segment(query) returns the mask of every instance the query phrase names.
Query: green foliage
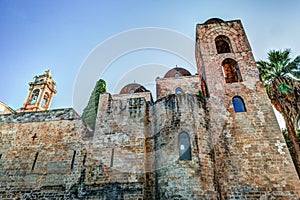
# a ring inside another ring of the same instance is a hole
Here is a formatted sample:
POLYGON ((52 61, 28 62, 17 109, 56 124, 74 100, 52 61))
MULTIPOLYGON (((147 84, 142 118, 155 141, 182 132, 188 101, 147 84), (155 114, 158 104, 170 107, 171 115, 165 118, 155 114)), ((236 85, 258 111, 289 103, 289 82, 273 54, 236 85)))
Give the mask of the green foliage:
POLYGON ((200 89, 198 92, 198 94, 201 100, 204 100, 205 98, 205 97, 200 89))
POLYGON ((104 80, 100 79, 101 80, 98 80, 94 89, 91 95, 87 105, 84 109, 83 111, 82 118, 93 130, 95 127, 96 116, 97 116, 98 105, 100 94, 102 94, 106 92, 106 83, 104 80))
POLYGON ((271 85, 274 80, 275 79, 279 77, 290 78, 299 81, 300 77, 300 56, 297 56, 293 61, 290 57, 291 51, 290 49, 286 49, 282 51, 280 50, 272 50, 268 52, 268 57, 267 61, 258 61, 257 64, 258 69, 260 73, 260 76, 262 80, 265 85, 271 85))
POLYGON ((299 138, 299 133, 292 131, 294 128, 291 122, 293 118, 298 115, 300 107, 298 103, 299 101, 299 96, 298 92, 299 88, 300 72, 300 56, 297 56, 293 61, 290 57, 291 49, 286 49, 282 51, 272 50, 268 52, 268 61, 258 61, 257 64, 260 73, 260 77, 262 81, 266 87, 267 93, 272 103, 275 107, 283 116, 287 125, 289 132, 285 130, 283 133, 288 147, 299 175, 300 177, 300 155, 299 151, 300 147, 297 138, 299 138))
POLYGON ((281 83, 278 87, 279 91, 284 94, 287 94, 291 92, 292 91, 292 87, 289 85, 285 83, 281 83))

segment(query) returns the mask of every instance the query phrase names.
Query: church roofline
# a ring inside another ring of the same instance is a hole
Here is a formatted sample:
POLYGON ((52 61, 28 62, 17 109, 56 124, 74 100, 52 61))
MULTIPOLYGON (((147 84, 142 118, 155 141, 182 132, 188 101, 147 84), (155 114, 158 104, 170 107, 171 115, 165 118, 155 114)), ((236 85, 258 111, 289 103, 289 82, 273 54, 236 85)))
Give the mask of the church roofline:
POLYGON ((157 76, 156 81, 159 80, 176 79, 174 80, 178 79, 182 79, 189 78, 199 77, 199 75, 189 75, 191 76, 186 76, 172 77, 161 77, 163 78, 158 77, 157 76))
POLYGON ((62 108, 64 109, 47 110, 43 111, 23 112, 15 112, 11 114, 6 114, 0 115, 0 125, 3 124, 17 124, 22 123, 39 122, 50 121, 63 120, 67 120, 80 119, 80 115, 72 108, 62 108))

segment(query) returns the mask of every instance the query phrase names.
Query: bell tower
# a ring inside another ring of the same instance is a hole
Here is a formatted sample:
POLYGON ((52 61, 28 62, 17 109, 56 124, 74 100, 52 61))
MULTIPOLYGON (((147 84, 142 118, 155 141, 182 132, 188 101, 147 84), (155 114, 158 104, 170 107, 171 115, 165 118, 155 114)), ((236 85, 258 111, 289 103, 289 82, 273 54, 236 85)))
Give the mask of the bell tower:
POLYGON ((32 82, 29 82, 29 91, 27 97, 23 106, 21 109, 22 112, 41 111, 48 110, 50 107, 54 94, 56 94, 57 93, 56 88, 56 84, 54 80, 52 79, 52 75, 50 70, 46 70, 44 74, 35 76, 32 82))
POLYGON ((196 28, 196 57, 203 93, 206 97, 207 103, 209 110, 208 117, 210 122, 209 127, 207 132, 210 136, 211 154, 213 154, 216 185, 216 191, 220 191, 221 199, 254 199, 253 192, 260 191, 259 196, 267 196, 270 194, 276 199, 288 196, 290 192, 296 196, 300 194, 299 180, 284 139, 278 124, 273 110, 263 85, 259 79, 259 74, 253 54, 244 29, 240 20, 224 21, 220 19, 213 18, 202 24, 198 24, 196 28), (280 195, 271 192, 274 191, 281 191, 280 195), (272 160, 277 160, 275 164, 272 160))

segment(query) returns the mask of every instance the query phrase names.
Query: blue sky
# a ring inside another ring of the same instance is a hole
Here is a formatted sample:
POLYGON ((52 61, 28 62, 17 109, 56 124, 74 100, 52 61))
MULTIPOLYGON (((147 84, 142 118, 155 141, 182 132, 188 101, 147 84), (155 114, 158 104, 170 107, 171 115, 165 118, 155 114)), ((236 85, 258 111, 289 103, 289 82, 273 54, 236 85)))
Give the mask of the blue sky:
MULTIPOLYGON (((43 73, 46 69, 50 69, 57 84, 58 93, 53 100, 52 108, 73 107, 73 99, 74 83, 82 65, 93 49, 109 38, 122 32, 137 28, 152 27, 165 28, 179 32, 194 40, 195 36, 195 27, 197 23, 202 23, 211 18, 216 17, 227 20, 241 19, 256 59, 266 59, 266 52, 270 49, 292 48, 293 56, 300 55, 300 28, 299 24, 300 14, 300 0, 294 0, 285 1, 279 0, 247 0, 208 1, 200 0, 196 1, 166 0, 162 1, 154 0, 149 1, 135 0, 112 1, 96 0, 79 1, 69 0, 36 1, 26 0, 0 0, 0 25, 1 29, 0 42, 0 100, 14 109, 20 108, 25 100, 28 90, 28 83, 34 75, 43 73)), ((157 63, 164 67, 157 76, 162 76, 167 69, 173 67, 177 64, 181 66, 188 65, 181 59, 171 54, 155 50, 146 50, 142 52, 137 52, 124 56, 113 63, 105 76, 110 91, 117 83, 113 81, 124 75, 124 69, 131 70, 130 66, 144 65, 150 62, 157 63)), ((89 98, 89 94, 82 97, 86 102, 89 98)))

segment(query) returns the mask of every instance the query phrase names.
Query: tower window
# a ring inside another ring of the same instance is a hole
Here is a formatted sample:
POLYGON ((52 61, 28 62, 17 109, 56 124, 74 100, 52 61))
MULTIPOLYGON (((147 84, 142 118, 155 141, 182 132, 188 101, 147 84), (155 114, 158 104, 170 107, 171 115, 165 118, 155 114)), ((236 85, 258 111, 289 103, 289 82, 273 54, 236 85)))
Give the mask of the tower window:
POLYGON ((179 86, 177 89, 176 87, 175 94, 182 94, 183 93, 181 88, 179 86))
POLYGON ((178 141, 179 147, 179 160, 192 160, 191 152, 190 139, 188 134, 184 132, 183 132, 179 134, 179 143, 178 141))
POLYGON ((36 152, 34 161, 32 166, 32 170, 34 170, 35 166, 38 156, 38 152, 36 152))
POLYGON ((230 58, 226 58, 222 63, 223 71, 226 83, 241 82, 242 82, 242 78, 238 64, 236 61, 230 58))
POLYGON ((74 151, 71 163, 71 170, 73 170, 74 166, 75 159, 76 153, 76 151, 74 151))
POLYGON ((49 99, 49 97, 47 93, 46 93, 43 98, 42 103, 42 107, 47 107, 49 99))
POLYGON ((234 96, 232 100, 235 113, 236 112, 246 112, 246 108, 244 102, 242 98, 238 96, 234 96))
POLYGON ((112 148, 111 156, 111 160, 110 167, 113 167, 114 155, 114 150, 116 149, 112 148))
POLYGON ((220 35, 215 38, 215 42, 217 51, 218 54, 223 53, 228 53, 232 52, 231 47, 230 39, 226 36, 222 35, 220 35))
POLYGON ((39 90, 37 89, 32 92, 30 104, 35 104, 38 98, 39 94, 39 90))

